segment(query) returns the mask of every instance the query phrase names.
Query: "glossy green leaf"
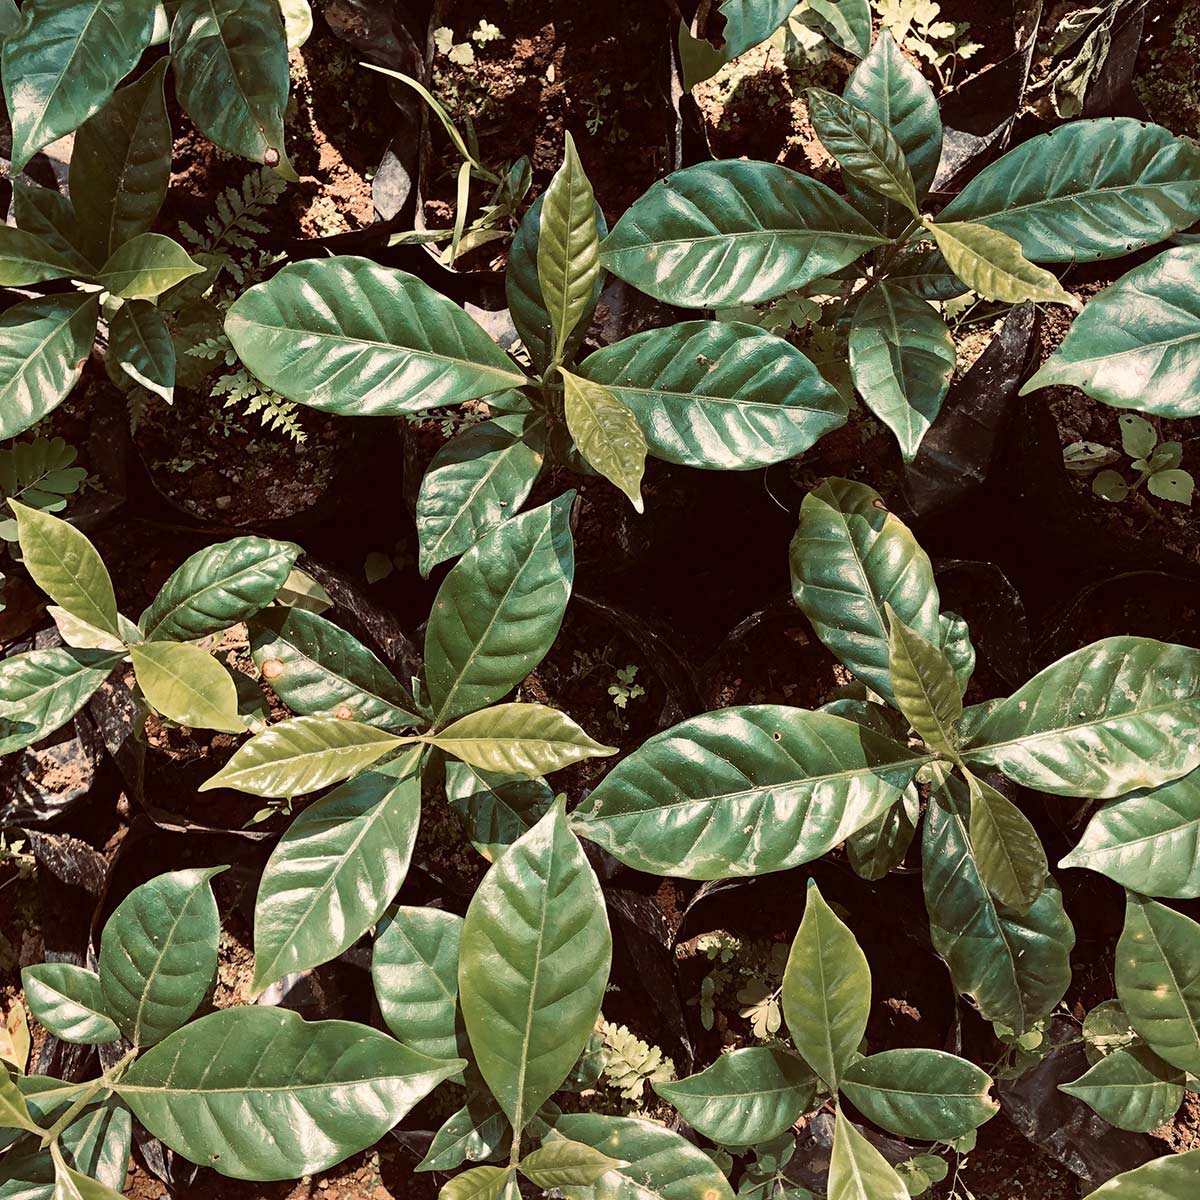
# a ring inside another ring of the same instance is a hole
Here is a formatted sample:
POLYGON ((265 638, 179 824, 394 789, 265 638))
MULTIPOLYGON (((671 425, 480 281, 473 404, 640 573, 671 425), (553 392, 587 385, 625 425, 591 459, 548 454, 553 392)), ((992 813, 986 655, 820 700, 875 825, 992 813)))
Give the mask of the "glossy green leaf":
POLYGON ((1168 1122, 1183 1102, 1185 1078, 1183 1072, 1168 1065, 1145 1047, 1139 1045, 1118 1049, 1102 1058, 1083 1075, 1072 1083, 1060 1085, 1060 1090, 1088 1104, 1101 1118, 1117 1128, 1138 1132, 1148 1132, 1168 1122))
POLYGON ((818 637, 863 683, 887 699, 893 699, 888 666, 888 625, 884 604, 890 604, 903 622, 929 641, 940 644, 939 599, 930 561, 907 526, 889 511, 878 493, 863 484, 832 478, 807 495, 802 503, 799 525, 790 547, 792 590, 797 604, 811 622, 818 637))
POLYGON ((66 962, 47 962, 24 968, 21 974, 26 1001, 35 1018, 51 1033, 63 1041, 75 1044, 103 1044, 118 1040, 121 1032, 106 1011, 99 977, 96 973, 66 962))
POLYGON ((70 200, 55 188, 41 186, 24 177, 13 178, 13 214, 17 227, 37 235, 53 247, 58 254, 72 264, 79 279, 89 277, 96 271, 96 264, 88 260, 81 247, 82 240, 73 206, 70 200))
POLYGON ((693 1129, 725 1146, 747 1146, 767 1141, 785 1132, 815 1102, 816 1080, 805 1064, 778 1046, 753 1046, 720 1055, 710 1068, 677 1082, 654 1084, 656 1093, 675 1107, 693 1129))
POLYGON ((97 280, 110 292, 123 298, 152 300, 168 289, 204 271, 204 267, 192 260, 182 246, 163 234, 141 233, 124 243, 111 255, 97 274, 97 280))
POLYGON ((511 1167, 480 1166, 461 1173, 448 1181, 439 1191, 437 1200, 518 1200, 519 1193, 514 1197, 515 1175, 511 1167))
POLYGON ((288 797, 313 792, 354 775, 400 744, 400 740, 391 734, 360 722, 320 716, 301 716, 272 725, 243 744, 221 770, 200 786, 199 791, 227 787, 265 797, 288 797))
POLYGON ((932 750, 954 755, 957 738, 957 727, 962 715, 962 699, 952 665, 937 646, 903 622, 889 603, 884 604, 889 630, 889 674, 896 705, 914 730, 932 750))
POLYGON ((962 221, 952 222, 940 221, 926 226, 951 269, 972 290, 983 298, 1010 303, 1030 301, 1064 304, 1079 309, 1079 302, 1064 290, 1054 275, 1026 259, 1017 240, 986 225, 962 221))
POLYGON ((383 769, 367 771, 346 782, 303 811, 280 838, 263 872, 254 908, 254 992, 259 992, 285 975, 326 963, 347 949, 380 919, 405 880, 416 838, 420 811, 419 751, 414 750, 383 769))
POLYGON ((1093 1192, 1089 1193, 1089 1200, 1189 1200, 1200 1181, 1200 1148, 1180 1153, 1172 1153, 1114 1177, 1093 1192))
POLYGON ((816 1074, 836 1092, 842 1076, 862 1041, 870 1008, 871 976, 867 960, 850 929, 844 924, 823 899, 814 880, 809 880, 803 918, 793 941, 783 978, 782 995, 783 1014, 797 1050, 816 1074))
POLYGON ((925 758, 901 744, 833 714, 769 705, 725 709, 690 719, 648 740, 607 774, 572 815, 576 830, 630 866, 649 873, 689 878, 715 879, 781 870, 818 858, 897 802, 925 758))
POLYGON ((507 694, 536 667, 555 641, 569 597, 574 573, 574 553, 569 521, 573 492, 501 524, 472 546, 446 576, 435 599, 425 638, 425 679, 438 726, 477 710, 507 694))
POLYGON ((58 407, 78 381, 89 356, 96 331, 99 300, 93 295, 58 295, 23 301, 7 309, 0 319, 0 439, 16 436, 58 407))
MULTIPOLYGON (((845 100, 877 118, 891 133, 903 152, 915 187, 916 200, 922 200, 932 184, 941 155, 942 125, 936 99, 929 84, 919 70, 905 58, 889 31, 885 28, 880 30, 869 52, 853 71, 842 93, 845 100)), ((882 206, 875 198, 848 179, 847 186, 856 204, 869 216, 882 206)))
POLYGON ((575 447, 589 465, 620 489, 628 498, 639 513, 645 510, 640 488, 648 447, 646 437, 632 411, 613 391, 594 381, 560 370, 564 386, 564 408, 568 428, 575 447))
POLYGON ((528 497, 545 459, 545 423, 533 414, 517 413, 472 425, 446 443, 435 456, 421 480, 415 512, 420 554, 420 573, 426 578, 435 565, 463 553, 499 524, 515 515, 528 497))
POLYGON ((969 289, 951 270, 945 258, 935 245, 928 243, 920 243, 899 256, 885 277, 888 282, 903 288, 924 300, 945 300, 965 296, 969 289))
POLYGON ((724 60, 729 61, 765 41, 781 25, 795 6, 787 0, 720 0, 718 7, 724 23, 721 29, 722 44, 721 51, 724 60))
POLYGON ((616 1167, 629 1164, 613 1159, 588 1145, 565 1139, 558 1139, 547 1143, 526 1155, 518 1165, 519 1171, 537 1187, 546 1190, 576 1185, 589 1186, 616 1167))
POLYGON ((571 336, 591 307, 594 288, 601 271, 599 259, 599 234, 595 216, 595 197, 569 131, 565 136, 564 160, 547 188, 540 217, 537 253, 538 276, 541 293, 551 319, 552 337, 555 359, 562 361, 571 336))
POLYGON ((1003 1023, 1020 1034, 1048 1015, 1064 994, 1071 980, 1070 954, 1075 938, 1057 886, 1048 878, 1041 894, 1025 915, 1000 905, 989 893, 974 858, 964 817, 966 787, 955 780, 955 812, 944 806, 952 801, 943 794, 926 809, 923 837, 923 883, 934 949, 948 966, 955 991, 970 998, 985 1020, 1003 1023))
POLYGON ((1058 863, 1062 867, 1078 867, 1097 871, 1130 889, 1148 895, 1180 899, 1200 899, 1200 775, 1194 772, 1171 783, 1139 791, 1109 801, 1094 814, 1074 850, 1058 863))
POLYGON ((847 404, 802 353, 783 340, 753 326, 735 322, 690 321, 634 335, 592 353, 578 368, 583 377, 603 385, 634 413, 654 457, 688 466, 742 470, 775 463, 804 452, 825 434, 846 423, 847 404))
POLYGON ((956 1139, 986 1122, 1000 1109, 998 1103, 988 1095, 992 1082, 987 1073, 965 1059, 937 1050, 922 1048, 899 1048, 857 1059, 846 1069, 840 1089, 862 1114, 883 1128, 902 1137, 944 1142, 956 1139))
POLYGON ((964 618, 951 612, 942 612, 939 619, 941 633, 940 640, 941 651, 950 662, 953 668, 960 692, 965 693, 973 675, 976 661, 976 653, 971 639, 969 626, 964 618))
POLYGON ((177 362, 175 346, 170 332, 158 308, 148 301, 132 300, 124 303, 110 322, 107 366, 110 377, 120 387, 128 387, 130 382, 138 384, 164 399, 168 404, 173 402, 177 362))
POLYGON ((1023 387, 1022 394, 1053 385, 1074 385, 1107 404, 1170 417, 1190 417, 1200 413, 1196 397, 1200 383, 1200 245, 1175 248, 1128 272, 1086 306, 1055 353, 1023 387))
POLYGON ((95 548, 86 536, 67 522, 51 514, 10 500, 9 505, 16 516, 23 564, 34 582, 54 601, 73 615, 111 634, 120 635, 115 597, 110 576, 95 548))
POLYGON ((700 164, 677 171, 656 183, 626 211, 601 246, 601 262, 609 271, 658 299, 685 307, 709 307, 765 301, 839 270, 884 240, 875 229, 825 184, 775 164, 741 160, 700 164))
POLYGON ((1168 907, 1131 892, 1127 896, 1125 924, 1115 954, 1115 978, 1118 997, 1134 1029, 1163 1061, 1192 1074, 1200 1073, 1200 924, 1168 907))
POLYGON ((130 653, 139 685, 148 702, 155 711, 183 726, 237 733, 244 732, 246 725, 239 715, 237 694, 232 677, 208 651, 190 644, 167 642, 148 642, 130 647, 130 653))
POLYGON ((905 462, 912 462, 924 436, 939 413, 955 368, 956 348, 944 320, 930 304, 902 288, 886 281, 872 289, 855 308, 849 335, 849 356, 852 381, 868 407, 896 436, 905 462))
POLYGON ((902 148, 889 127, 871 112, 821 88, 808 88, 805 93, 811 121, 822 143, 838 162, 846 174, 860 184, 908 209, 914 216, 918 215, 914 182, 902 148))
MULTIPOLYGON (((511 1128, 506 1117, 487 1093, 469 1094, 467 1104, 449 1117, 434 1135, 428 1151, 414 1171, 454 1171, 465 1161, 478 1162, 502 1156, 509 1142, 511 1128)), ((450 969, 453 977, 457 964, 453 962, 450 969)), ((457 953, 457 934, 454 947, 457 953)))
POLYGON ((1124 117, 1072 122, 1024 142, 979 173, 943 211, 941 220, 980 222, 1019 240, 1028 259, 1041 262, 1061 262, 1118 257, 1166 238, 1195 222, 1200 212, 1200 148, 1187 138, 1176 137, 1163 127, 1124 117))
POLYGON ((296 262, 243 294, 225 315, 225 331, 242 361, 257 378, 292 401, 346 415, 398 415, 477 398, 525 383, 525 377, 470 316, 416 277, 357 257, 340 256, 296 262))
POLYGON ((138 1047, 152 1046, 185 1024, 193 1016, 208 992, 216 973, 220 922, 210 880, 225 867, 183 870, 161 875, 133 890, 106 921, 101 938, 99 972, 105 1009, 126 1037, 138 1047))
POLYGON ((606 911, 598 881, 568 825, 560 803, 492 867, 472 898, 462 931, 459 970, 460 1003, 476 1062, 491 1092, 518 1131, 566 1078, 593 1030, 608 979, 612 947, 606 911))
POLYGON ((422 740, 476 768, 494 773, 537 777, 590 757, 605 757, 617 753, 616 749, 596 742, 570 718, 557 710, 541 704, 513 702, 493 706, 460 718, 435 735, 423 735, 422 740))
POLYGON ((179 1154, 228 1176, 247 1179, 289 1179, 321 1171, 379 1140, 424 1096, 462 1064, 430 1061, 380 1032, 348 1021, 305 1022, 296 1012, 259 1005, 217 1011, 183 1028, 136 1061, 115 1090, 147 1129, 179 1154))
POLYGON ((0 754, 13 753, 35 743, 60 728, 78 712, 123 658, 123 654, 89 649, 47 648, 0 659, 0 754))
POLYGON ((447 800, 463 819, 468 837, 479 852, 490 861, 495 861, 506 849, 544 816, 553 800, 554 791, 543 779, 521 779, 481 770, 464 762, 446 761, 445 768, 447 800))
POLYGON ((871 881, 879 880, 902 862, 915 834, 920 812, 919 798, 915 789, 910 787, 892 806, 848 838, 845 843, 848 860, 855 871, 861 878, 871 881))
POLYGON ((300 608, 264 609, 249 623, 252 656, 264 678, 291 710, 303 716, 350 716, 357 722, 385 729, 407 728, 417 724, 412 697, 376 655, 349 633, 317 614, 300 608))
MULTIPOLYGON (((124 656, 125 648, 123 639, 99 629, 68 612, 59 606, 49 604, 46 609, 67 646, 82 649, 96 649, 119 653, 124 656)), ((136 637, 130 637, 130 641, 141 640, 140 631, 136 637)), ((118 623, 123 624, 126 619, 118 615, 118 623)))
POLYGON ((94 262, 103 262, 130 239, 150 230, 162 205, 170 178, 172 138, 163 85, 168 62, 164 57, 135 82, 117 91, 109 102, 78 130, 71 159, 71 199, 78 222, 79 235, 85 252, 94 262))
POLYGON ((288 97, 289 75, 287 46, 278 0, 183 0, 171 26, 170 45, 179 102, 200 131, 225 151, 274 167, 285 161, 283 120, 288 97))
POLYGON ((1192 735, 1200 715, 1200 650, 1134 637, 1110 637, 1075 651, 1043 670, 1010 697, 986 708, 968 710, 963 725, 972 724, 963 752, 969 763, 997 767, 1019 784, 1059 795, 1106 798, 1173 780, 1200 765, 1200 745, 1192 735))
POLYGON ((118 84, 133 69, 152 37, 155 0, 39 0, 23 9, 21 27, 4 39, 2 62, 5 94, 12 126, 12 175, 18 175, 36 152, 79 126, 106 103, 118 84))
POLYGON ((451 1059, 464 1056, 465 1040, 457 1012, 459 949, 463 923, 459 916, 432 908, 400 906, 385 920, 376 938, 372 960, 372 974, 376 997, 385 1022, 399 1040, 416 1051, 435 1059, 451 1059))
POLYGON ((50 244, 37 235, 9 225, 0 225, 0 287, 19 287, 71 276, 74 272, 74 264, 62 255, 50 244))
MULTIPOLYGON (((510 244, 505 281, 506 301, 515 326, 536 373, 541 374, 548 368, 554 357, 554 336, 551 320, 541 288, 538 272, 539 241, 544 197, 540 195, 526 212, 510 244)), ((584 339, 602 289, 605 273, 601 270, 596 273, 588 301, 567 341, 563 361, 571 361, 584 339)), ((594 209, 598 235, 602 238, 608 233, 602 210, 597 205, 594 209)))
POLYGON ((867 53, 871 42, 872 14, 867 0, 809 0, 808 9, 818 29, 835 44, 860 59, 867 53))
POLYGON ((271 603, 288 576, 301 550, 296 544, 251 536, 244 536, 207 547, 188 558, 168 579, 143 615, 140 624, 148 641, 186 641, 204 638, 250 618, 271 603))
POLYGON ((828 1184, 828 1200, 907 1200, 908 1192, 896 1171, 876 1148, 855 1128, 838 1108, 835 1115, 834 1141, 830 1161, 828 1184))
POLYGON ((985 781, 968 773, 970 806, 969 835, 977 869, 986 888, 1000 903, 1020 912, 1026 912, 1042 892, 1048 873, 1047 859, 1036 830, 1016 805, 985 781))
POLYGON ((0 1069, 0 1128, 26 1130, 40 1135, 44 1131, 33 1119, 21 1090, 7 1069, 0 1069))

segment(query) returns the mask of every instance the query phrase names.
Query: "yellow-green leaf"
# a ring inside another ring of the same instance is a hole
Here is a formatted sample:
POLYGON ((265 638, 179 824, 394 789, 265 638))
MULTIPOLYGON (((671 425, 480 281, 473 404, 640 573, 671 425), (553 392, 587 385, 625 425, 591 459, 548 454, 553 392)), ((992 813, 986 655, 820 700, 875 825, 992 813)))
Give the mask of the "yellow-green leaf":
POLYGON ((970 798, 969 837, 981 878, 990 893, 1003 904, 1022 913, 1028 910, 1042 892, 1048 872, 1047 858, 1036 831, 1023 813, 1003 795, 984 781, 967 772, 970 798))
POLYGON ((638 512, 644 511, 640 488, 648 448, 646 438, 631 410, 605 386, 560 370, 564 385, 564 402, 567 425, 577 448, 590 465, 617 486, 630 500, 638 512))
POLYGON ((122 298, 153 300, 165 291, 186 279, 202 272, 204 268, 193 260, 181 246, 170 238, 160 234, 142 233, 131 239, 115 251, 101 269, 97 278, 107 291, 122 298))
POLYGON ((962 715, 962 701, 953 667, 942 651, 930 641, 902 621, 889 604, 884 602, 889 625, 889 674, 897 705, 912 727, 930 748, 952 755, 955 751, 955 728, 962 715))
POLYGON ((239 717, 236 688, 232 677, 207 651, 188 643, 149 642, 131 646, 130 652, 138 682, 149 704, 161 714, 183 726, 237 733, 245 732, 245 722, 239 717))

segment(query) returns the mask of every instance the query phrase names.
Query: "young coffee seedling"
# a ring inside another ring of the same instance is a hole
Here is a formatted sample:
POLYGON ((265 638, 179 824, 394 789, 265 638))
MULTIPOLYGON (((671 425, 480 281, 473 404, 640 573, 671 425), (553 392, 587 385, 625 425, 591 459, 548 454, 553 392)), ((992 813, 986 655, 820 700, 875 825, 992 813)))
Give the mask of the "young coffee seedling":
POLYGON ((1119 420, 1123 451, 1132 460, 1130 465, 1136 476, 1131 483, 1121 472, 1107 467, 1120 458, 1116 452, 1095 443, 1085 442, 1073 443, 1064 450, 1064 460, 1069 470, 1082 475, 1095 470, 1091 490, 1104 499, 1117 503, 1138 492, 1144 485, 1153 496, 1190 506, 1194 487, 1192 475, 1181 468, 1183 450, 1181 442, 1169 441, 1158 445, 1158 432, 1149 422, 1133 414, 1124 414, 1119 420))
POLYGON ((35 583, 56 603, 48 608, 66 645, 29 651, 0 660, 0 753, 8 754, 34 744, 71 720, 114 670, 131 661, 140 692, 151 708, 167 719, 188 727, 242 733, 257 719, 257 704, 243 712, 234 673, 196 643, 245 620, 270 603, 288 578, 300 549, 295 544, 248 536, 213 545, 192 555, 173 573, 136 623, 118 612, 111 578, 95 547, 80 531, 51 514, 12 501, 23 565, 35 583))
POLYGON ((559 631, 575 574, 567 495, 504 524, 482 538, 448 573, 437 594, 425 634, 424 675, 415 698, 361 642, 321 616, 296 609, 272 608, 249 621, 253 656, 265 680, 296 715, 272 725, 246 742, 200 790, 227 787, 262 797, 287 798, 339 786, 305 809, 280 839, 263 873, 255 909, 255 991, 286 975, 333 959, 377 923, 405 880, 420 818, 422 779, 444 769, 446 793, 479 849, 492 859, 547 811, 553 795, 541 776, 585 758, 612 754, 561 712, 537 703, 498 703, 543 659, 559 631))

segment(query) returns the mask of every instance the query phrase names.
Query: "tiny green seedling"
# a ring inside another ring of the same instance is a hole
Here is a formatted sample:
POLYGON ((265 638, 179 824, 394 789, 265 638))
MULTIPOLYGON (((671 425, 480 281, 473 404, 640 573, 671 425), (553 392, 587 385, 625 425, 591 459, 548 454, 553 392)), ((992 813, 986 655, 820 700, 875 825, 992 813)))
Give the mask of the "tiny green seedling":
POLYGON ((1116 504, 1138 493, 1143 486, 1155 497, 1191 506, 1194 484, 1191 474, 1181 468, 1183 448, 1179 441, 1158 442, 1158 432, 1151 423, 1134 414, 1125 413, 1119 419, 1123 452, 1131 459, 1130 468, 1136 474, 1132 480, 1108 466, 1120 458, 1116 452, 1096 443, 1084 442, 1073 443, 1064 450, 1064 462, 1073 473, 1085 474, 1095 470, 1091 488, 1097 496, 1116 504))

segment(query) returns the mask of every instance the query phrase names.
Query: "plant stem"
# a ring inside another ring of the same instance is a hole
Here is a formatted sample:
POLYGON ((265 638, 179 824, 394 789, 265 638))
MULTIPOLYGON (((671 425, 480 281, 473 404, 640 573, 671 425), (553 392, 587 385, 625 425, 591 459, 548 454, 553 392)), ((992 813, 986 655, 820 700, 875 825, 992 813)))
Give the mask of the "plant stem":
POLYGON ((130 1050, 112 1069, 85 1086, 85 1090, 57 1121, 44 1133, 41 1144, 43 1149, 57 1140, 59 1136, 74 1120, 82 1110, 100 1091, 111 1088, 113 1084, 119 1080, 124 1071, 137 1055, 139 1051, 135 1048, 130 1050))

